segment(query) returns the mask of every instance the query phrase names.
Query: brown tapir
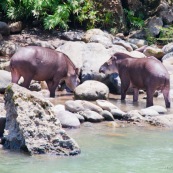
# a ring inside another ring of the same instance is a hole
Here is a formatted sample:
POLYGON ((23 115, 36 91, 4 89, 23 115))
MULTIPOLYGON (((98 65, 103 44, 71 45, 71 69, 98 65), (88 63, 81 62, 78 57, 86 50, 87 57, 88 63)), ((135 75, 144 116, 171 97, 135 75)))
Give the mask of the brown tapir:
POLYGON ((55 97, 55 91, 60 81, 64 80, 65 81, 67 86, 72 90, 79 84, 78 71, 78 70, 74 65, 70 59, 69 60, 68 56, 63 53, 52 50, 48 48, 45 48, 37 46, 29 46, 21 48, 12 56, 10 63, 11 72, 12 76, 12 82, 17 84, 21 76, 24 78, 24 82, 23 82, 22 86, 28 88, 32 79, 39 81, 46 81, 48 88, 50 92, 50 97, 55 97))
POLYGON ((161 90, 164 96, 165 102, 167 108, 170 108, 170 99, 169 95, 170 89, 170 79, 168 72, 162 63, 158 60, 154 58, 134 58, 124 53, 115 53, 111 58, 100 67, 99 72, 102 72, 106 74, 117 73, 119 74, 121 81, 121 99, 124 100, 126 96, 127 89, 128 89, 130 85, 134 88, 133 100, 134 102, 138 101, 138 97, 139 89, 145 89, 146 91, 147 97, 147 101, 146 106, 148 107, 153 105, 153 95, 156 90, 161 90))

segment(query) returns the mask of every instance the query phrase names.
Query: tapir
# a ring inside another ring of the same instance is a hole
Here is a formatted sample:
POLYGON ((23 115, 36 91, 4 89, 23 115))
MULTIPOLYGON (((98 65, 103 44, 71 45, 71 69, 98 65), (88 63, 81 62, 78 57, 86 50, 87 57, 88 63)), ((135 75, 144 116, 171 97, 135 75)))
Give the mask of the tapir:
POLYGON ((62 80, 64 80, 67 86, 73 91, 74 89, 79 83, 80 82, 78 76, 79 69, 75 67, 75 66, 69 58, 68 56, 61 52, 56 51, 48 48, 45 48, 37 46, 28 46, 20 48, 11 58, 10 65, 10 66, 12 78, 12 83, 18 83, 19 80, 21 76, 24 78, 24 82, 23 82, 22 86, 28 88, 32 79, 38 81, 46 81, 48 88, 50 92, 50 97, 55 97, 55 91, 57 87, 62 80))
POLYGON ((171 103, 170 102, 170 94, 169 96, 170 88, 170 77, 167 70, 161 62, 155 58, 135 58, 128 55, 124 53, 117 52, 107 61, 100 67, 99 72, 106 73, 104 74, 118 73, 121 81, 121 100, 125 100, 127 91, 130 86, 134 87, 133 100, 135 102, 139 101, 138 100, 139 89, 143 89, 146 90, 147 97, 146 106, 147 107, 152 106, 153 104, 153 95, 156 90, 161 90, 163 94, 165 102, 166 108, 170 108, 171 103))

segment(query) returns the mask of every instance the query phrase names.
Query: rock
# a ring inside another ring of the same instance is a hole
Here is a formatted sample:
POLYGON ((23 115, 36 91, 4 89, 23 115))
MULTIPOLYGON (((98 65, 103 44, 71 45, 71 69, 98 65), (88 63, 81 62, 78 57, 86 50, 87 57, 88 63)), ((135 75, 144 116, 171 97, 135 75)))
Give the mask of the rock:
POLYGON ((96 100, 96 104, 104 110, 111 111, 111 109, 117 109, 119 108, 110 102, 106 100, 96 100))
POLYGON ((55 114, 60 121, 60 122, 62 125, 62 127, 67 128, 79 128, 80 126, 80 122, 78 118, 72 113, 68 111, 62 110, 60 111, 56 111, 56 112, 55 114))
POLYGON ((75 116, 79 119, 80 123, 83 123, 85 120, 83 116, 78 113, 74 113, 75 116))
POLYGON ((161 18, 159 17, 153 16, 155 17, 151 17, 147 19, 146 23, 149 33, 153 36, 157 36, 160 32, 160 27, 164 26, 163 25, 163 22, 161 18))
POLYGON ((86 80, 97 80, 102 81, 100 80, 104 77, 103 76, 99 71, 100 66, 109 59, 110 59, 111 55, 117 52, 122 52, 126 51, 124 47, 117 45, 111 45, 113 46, 107 49, 101 44, 99 43, 93 43, 75 42, 69 41, 65 43, 59 46, 59 47, 55 50, 60 51, 68 55, 69 57, 75 65, 77 67, 81 69, 81 82, 85 81, 86 80))
POLYGON ((132 111, 128 111, 126 115, 127 119, 127 120, 137 122, 141 122, 139 121, 144 120, 144 118, 140 113, 138 110, 130 110, 132 111))
POLYGON ((65 106, 61 104, 57 104, 59 105, 55 105, 53 108, 53 109, 54 112, 63 111, 61 110, 65 111, 65 106))
POLYGON ((150 117, 150 118, 145 121, 152 125, 161 127, 172 128, 173 126, 173 114, 168 114, 170 115, 158 116, 150 117))
POLYGON ((10 30, 8 25, 6 25, 8 24, 4 22, 0 22, 0 34, 7 36, 11 35, 10 34, 10 30))
POLYGON ((153 56, 159 59, 160 59, 164 56, 164 52, 162 51, 163 50, 155 47, 147 46, 149 47, 146 47, 143 53, 148 57, 151 56, 153 56))
POLYGON ((101 115, 94 111, 88 110, 84 111, 79 113, 86 119, 84 120, 95 123, 103 121, 104 119, 101 115))
POLYGON ((142 109, 138 112, 144 117, 153 116, 156 116, 160 114, 155 110, 151 108, 144 108, 146 109, 142 109))
POLYGON ((105 48, 110 48, 112 45, 113 44, 112 39, 109 35, 109 38, 108 36, 104 34, 105 35, 95 35, 91 36, 90 40, 88 41, 90 42, 99 43, 103 45, 104 45, 105 48))
POLYGON ((10 57, 16 52, 19 47, 18 45, 13 42, 9 41, 3 41, 1 42, 0 43, 0 54, 4 56, 9 56, 10 57))
POLYGON ((94 111, 98 113, 101 113, 103 111, 102 108, 95 104, 91 102, 82 100, 75 100, 78 102, 83 106, 85 110, 89 110, 94 111))
POLYGON ((4 40, 3 39, 3 37, 1 33, 0 35, 0 41, 4 40))
POLYGON ((6 117, 1 117, 0 115, 0 138, 3 137, 5 127, 6 121, 6 117))
POLYGON ((116 128, 120 127, 120 126, 117 122, 113 121, 109 121, 111 122, 107 122, 106 125, 107 127, 116 128))
POLYGON ((0 77, 1 75, 0 80, 0 93, 4 93, 5 91, 5 90, 11 82, 11 73, 7 71, 3 70, 0 70, 0 77))
POLYGON ((12 33, 17 33, 22 31, 22 22, 20 21, 12 23, 9 25, 10 31, 12 33))
POLYGON ((84 111, 85 110, 83 104, 82 106, 81 102, 76 100, 77 101, 69 100, 65 102, 65 109, 73 113, 78 113, 76 112, 84 111))
POLYGON ((75 99, 88 100, 107 99, 109 94, 109 90, 107 86, 104 84, 98 81, 91 80, 87 80, 89 81, 86 81, 80 85, 75 88, 74 93, 75 99))
POLYGON ((32 80, 30 86, 29 85, 29 90, 34 91, 41 91, 41 84, 39 82, 35 81, 32 80))
POLYGON ((83 41, 87 43, 88 43, 89 41, 90 43, 93 38, 93 36, 101 36, 105 38, 108 38, 109 40, 113 39, 113 36, 107 33, 102 31, 103 30, 97 29, 89 29, 91 30, 87 30, 83 36, 83 41))
POLYGON ((136 38, 132 39, 134 38, 129 38, 128 40, 129 42, 134 44, 138 46, 139 47, 143 47, 141 46, 147 45, 147 41, 143 39, 134 39, 136 38))
POLYGON ((69 32, 64 32, 61 34, 61 38, 69 41, 82 41, 82 40, 84 33, 83 31, 67 31, 69 32))
POLYGON ((114 117, 113 116, 109 111, 105 110, 104 109, 101 113, 101 117, 102 115, 106 121, 114 121, 114 117))
POLYGON ((163 114, 167 112, 167 109, 165 107, 158 105, 153 105, 155 106, 151 106, 145 109, 151 109, 156 111, 160 114, 163 114))
POLYGON ((130 52, 134 50, 133 49, 129 43, 125 41, 120 39, 121 40, 113 40, 113 44, 120 45, 124 47, 125 49, 126 47, 126 50, 130 52))
POLYGON ((173 50, 173 42, 169 43, 165 45, 164 45, 162 49, 165 55, 165 56, 169 53, 171 52, 172 54, 173 50))
POLYGON ((26 89, 15 84, 11 84, 6 90, 5 97, 5 108, 7 112, 6 117, 6 125, 4 135, 5 140, 4 147, 8 149, 15 150, 22 150, 30 154, 44 154, 49 153, 59 155, 75 155, 80 153, 79 147, 73 139, 69 137, 66 133, 61 127, 60 121, 56 117, 53 113, 53 106, 50 102, 43 99, 38 93, 32 92, 26 89))
POLYGON ((173 11, 171 10, 173 10, 172 6, 171 8, 164 10, 159 13, 159 17, 161 17, 165 25, 167 25, 172 24, 173 20, 173 11))
POLYGON ((0 70, 3 70, 11 72, 10 71, 10 61, 8 61, 6 62, 0 63, 0 70))
POLYGON ((111 111, 110 111, 114 118, 117 119, 124 119, 126 114, 126 113, 119 109, 111 109, 111 111))

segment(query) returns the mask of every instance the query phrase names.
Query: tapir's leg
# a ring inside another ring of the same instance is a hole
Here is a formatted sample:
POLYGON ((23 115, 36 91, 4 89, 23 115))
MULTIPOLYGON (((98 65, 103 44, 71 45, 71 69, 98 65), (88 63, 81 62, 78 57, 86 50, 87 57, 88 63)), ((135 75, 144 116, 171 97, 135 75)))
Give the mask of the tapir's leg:
POLYGON ((155 90, 151 89, 152 88, 147 88, 146 92, 147 96, 146 108, 147 107, 153 106, 153 97, 155 90))
POLYGON ((138 100, 139 93, 139 89, 135 88, 134 89, 133 98, 133 102, 137 102, 138 100))
POLYGON ((170 90, 168 86, 166 89, 165 87, 162 91, 164 97, 166 108, 170 108, 171 105, 170 100, 170 95, 169 90, 170 90))
POLYGON ((21 76, 17 71, 18 70, 16 70, 12 68, 11 70, 12 82, 12 83, 16 83, 17 84, 21 76))
POLYGON ((55 91, 59 83, 59 80, 55 82, 51 80, 47 81, 46 82, 48 86, 48 88, 50 92, 50 97, 55 97, 55 91))
POLYGON ((31 84, 32 77, 26 77, 28 78, 24 77, 24 82, 22 84, 23 87, 28 88, 29 88, 30 82, 31 84))
POLYGON ((121 80, 121 100, 125 100, 126 96, 126 93, 130 85, 130 80, 121 80))

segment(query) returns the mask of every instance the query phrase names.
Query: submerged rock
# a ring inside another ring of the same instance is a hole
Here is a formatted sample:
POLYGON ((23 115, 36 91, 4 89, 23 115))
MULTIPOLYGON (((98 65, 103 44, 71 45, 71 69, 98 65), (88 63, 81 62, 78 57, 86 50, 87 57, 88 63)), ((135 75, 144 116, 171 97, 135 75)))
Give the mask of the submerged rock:
POLYGON ((75 155, 80 153, 79 147, 73 139, 69 137, 66 133, 61 127, 60 121, 56 117, 53 113, 53 105, 49 101, 45 101, 40 95, 35 92, 32 92, 26 89, 15 84, 13 84, 6 89, 5 98, 6 120, 6 125, 4 135, 5 140, 4 147, 8 149, 15 150, 22 150, 27 152, 32 155, 33 154, 44 154, 49 153, 59 155, 75 155))

